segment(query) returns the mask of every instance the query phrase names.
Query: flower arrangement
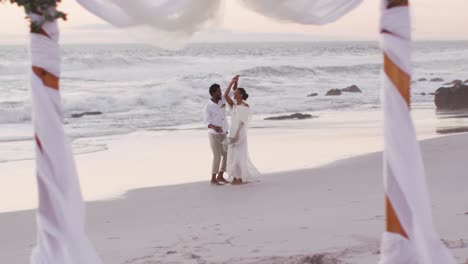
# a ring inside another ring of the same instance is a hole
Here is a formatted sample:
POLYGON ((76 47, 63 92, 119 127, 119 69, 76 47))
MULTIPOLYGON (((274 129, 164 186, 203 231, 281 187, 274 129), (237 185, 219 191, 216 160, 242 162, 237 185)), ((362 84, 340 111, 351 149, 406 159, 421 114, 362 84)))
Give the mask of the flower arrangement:
POLYGON ((42 28, 43 24, 47 22, 51 22, 57 19, 61 19, 65 20, 67 19, 66 14, 62 12, 57 10, 56 8, 58 4, 62 0, 0 0, 0 2, 9 2, 13 4, 17 4, 19 6, 24 8, 26 14, 30 14, 32 13, 40 16, 41 18, 36 21, 30 21, 30 31, 33 33, 43 33, 42 28))
POLYGON ((403 6, 408 5, 408 0, 387 0, 387 8, 390 8, 399 6, 403 6))

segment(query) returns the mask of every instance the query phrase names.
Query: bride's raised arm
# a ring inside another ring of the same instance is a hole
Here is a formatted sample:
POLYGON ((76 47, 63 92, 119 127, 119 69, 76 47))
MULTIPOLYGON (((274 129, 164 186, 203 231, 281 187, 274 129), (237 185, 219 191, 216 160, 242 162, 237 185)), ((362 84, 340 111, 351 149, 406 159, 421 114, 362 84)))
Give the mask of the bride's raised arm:
POLYGON ((235 85, 235 89, 237 88, 237 84, 239 76, 240 75, 236 75, 231 81, 224 94, 225 99, 228 104, 229 104, 231 108, 233 107, 234 103, 231 97, 230 98, 230 93, 233 86, 234 85, 235 85))

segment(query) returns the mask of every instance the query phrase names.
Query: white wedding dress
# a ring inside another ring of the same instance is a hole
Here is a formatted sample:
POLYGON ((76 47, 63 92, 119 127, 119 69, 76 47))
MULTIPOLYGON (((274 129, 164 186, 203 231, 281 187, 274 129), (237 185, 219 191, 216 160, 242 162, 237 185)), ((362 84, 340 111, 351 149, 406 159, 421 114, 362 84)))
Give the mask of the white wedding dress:
POLYGON ((228 138, 227 171, 230 178, 239 178, 246 182, 258 181, 260 177, 260 173, 251 161, 248 150, 247 133, 251 117, 251 109, 243 104, 244 105, 237 105, 235 103, 231 111, 231 129, 229 133, 228 138))

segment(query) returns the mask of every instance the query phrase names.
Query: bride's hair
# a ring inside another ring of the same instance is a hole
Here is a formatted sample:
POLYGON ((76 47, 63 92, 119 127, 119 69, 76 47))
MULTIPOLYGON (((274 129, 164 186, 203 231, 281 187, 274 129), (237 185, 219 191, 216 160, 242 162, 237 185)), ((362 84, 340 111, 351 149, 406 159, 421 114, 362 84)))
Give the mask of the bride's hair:
POLYGON ((249 96, 244 88, 237 88, 242 96, 243 101, 244 100, 247 100, 249 96))

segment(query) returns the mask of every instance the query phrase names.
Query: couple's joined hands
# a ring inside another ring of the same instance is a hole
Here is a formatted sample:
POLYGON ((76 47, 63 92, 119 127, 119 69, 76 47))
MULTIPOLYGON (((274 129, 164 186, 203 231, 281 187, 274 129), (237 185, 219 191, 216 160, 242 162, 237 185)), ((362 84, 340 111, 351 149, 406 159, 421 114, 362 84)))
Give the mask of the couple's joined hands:
POLYGON ((237 75, 233 77, 231 81, 232 84, 233 82, 233 84, 238 82, 240 75, 237 75))
POLYGON ((222 127, 217 126, 213 125, 211 125, 211 124, 207 127, 213 129, 217 132, 221 134, 222 133, 224 132, 222 127))

